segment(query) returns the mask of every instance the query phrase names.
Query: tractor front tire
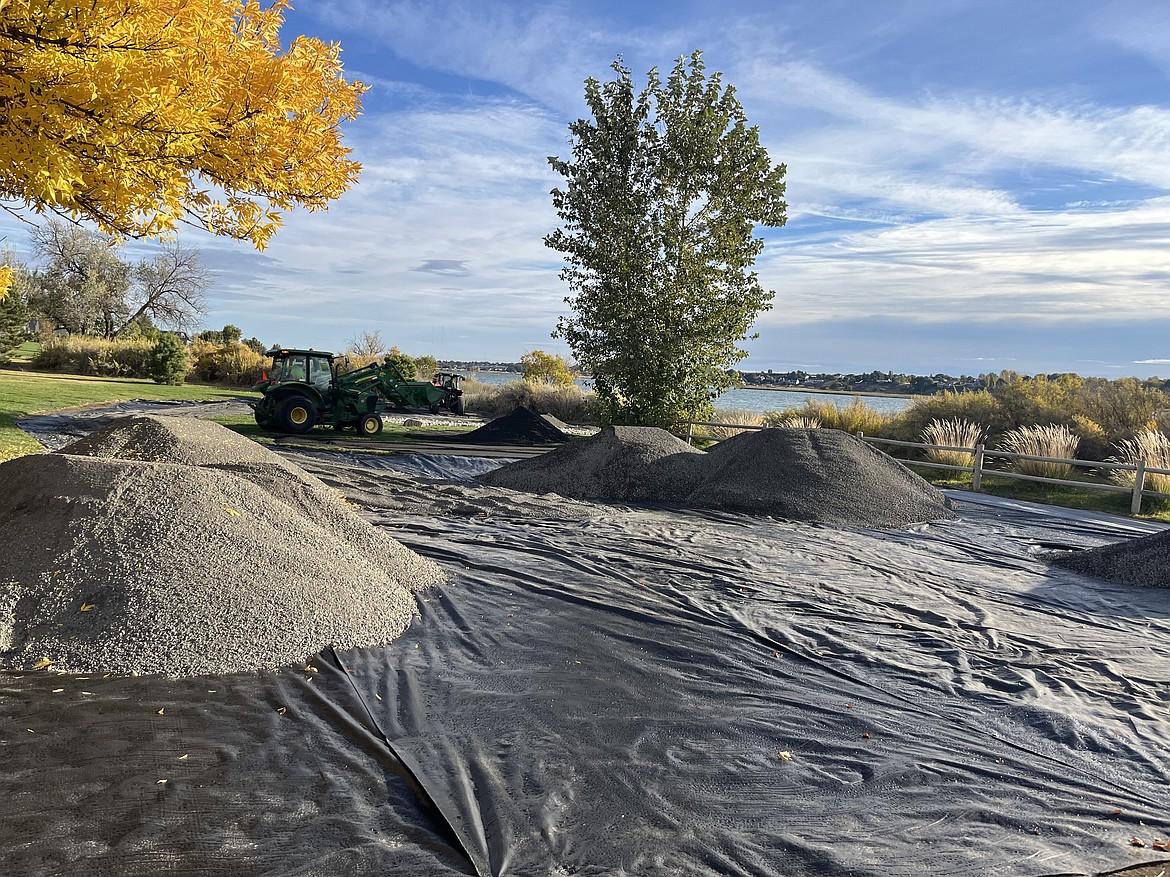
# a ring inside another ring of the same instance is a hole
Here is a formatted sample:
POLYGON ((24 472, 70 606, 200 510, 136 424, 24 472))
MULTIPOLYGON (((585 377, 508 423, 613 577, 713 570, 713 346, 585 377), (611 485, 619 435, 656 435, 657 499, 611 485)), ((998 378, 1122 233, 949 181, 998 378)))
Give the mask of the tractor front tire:
POLYGON ((317 412, 313 401, 301 395, 293 395, 285 398, 277 405, 276 418, 284 432, 295 434, 303 434, 308 432, 315 424, 317 420, 317 412))
POLYGON ((384 425, 381 416, 376 414, 367 414, 362 417, 358 424, 357 428, 359 433, 364 436, 374 436, 381 433, 384 425))

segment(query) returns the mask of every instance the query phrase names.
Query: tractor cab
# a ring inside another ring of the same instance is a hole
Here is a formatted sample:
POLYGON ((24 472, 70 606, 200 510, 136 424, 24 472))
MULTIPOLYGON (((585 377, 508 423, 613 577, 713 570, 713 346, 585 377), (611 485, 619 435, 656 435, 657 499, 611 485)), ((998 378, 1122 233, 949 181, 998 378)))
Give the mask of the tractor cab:
POLYGON ((431 382, 435 385, 450 390, 461 390, 461 381, 465 378, 462 374, 451 372, 437 372, 431 382))
POLYGON ((266 371, 259 384, 253 389, 261 389, 287 383, 308 383, 324 394, 332 386, 334 354, 328 352, 310 350, 274 348, 266 352, 272 359, 271 368, 266 371))

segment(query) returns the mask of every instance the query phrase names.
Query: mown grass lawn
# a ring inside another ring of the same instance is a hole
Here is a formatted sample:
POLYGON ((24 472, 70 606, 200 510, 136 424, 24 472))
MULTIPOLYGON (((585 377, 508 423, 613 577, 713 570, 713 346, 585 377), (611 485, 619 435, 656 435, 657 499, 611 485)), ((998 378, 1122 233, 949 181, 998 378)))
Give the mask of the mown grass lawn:
POLYGON ((139 399, 157 401, 208 401, 232 399, 247 395, 246 390, 192 384, 177 386, 160 385, 145 379, 105 378, 59 374, 0 368, 0 461, 45 450, 42 446, 15 425, 15 420, 31 414, 44 414, 74 407, 139 399))

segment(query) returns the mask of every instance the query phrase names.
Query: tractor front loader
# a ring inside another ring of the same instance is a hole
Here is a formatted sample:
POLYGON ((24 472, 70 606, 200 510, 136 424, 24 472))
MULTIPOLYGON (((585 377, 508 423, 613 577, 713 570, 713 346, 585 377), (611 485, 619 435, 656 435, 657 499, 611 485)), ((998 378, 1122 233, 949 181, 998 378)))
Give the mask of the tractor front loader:
POLYGON ((463 414, 465 409, 460 386, 462 375, 442 374, 435 382, 407 381, 390 359, 351 371, 339 373, 337 358, 329 352, 299 349, 274 348, 267 353, 272 357, 272 367, 252 389, 263 393, 263 398, 252 405, 256 422, 261 428, 297 434, 308 432, 315 424, 329 425, 338 430, 352 430, 364 435, 376 435, 383 430, 382 414, 388 408, 425 408, 436 414, 444 406, 456 414, 463 414))

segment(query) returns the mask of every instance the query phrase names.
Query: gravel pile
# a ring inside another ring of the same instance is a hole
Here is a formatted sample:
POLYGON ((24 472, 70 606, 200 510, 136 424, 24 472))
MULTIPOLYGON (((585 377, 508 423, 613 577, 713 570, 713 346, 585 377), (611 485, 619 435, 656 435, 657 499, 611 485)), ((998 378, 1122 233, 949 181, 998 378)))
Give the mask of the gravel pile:
POLYGON ((521 406, 505 416, 494 419, 476 430, 457 436, 452 440, 484 444, 510 444, 529 445, 555 443, 562 443, 569 440, 569 436, 532 409, 521 406))
POLYGON ((709 453, 698 452, 667 432, 653 428, 612 427, 593 438, 529 460, 515 462, 479 478, 483 483, 532 492, 551 492, 574 498, 668 502, 805 521, 877 528, 896 527, 953 517, 942 494, 901 464, 849 434, 835 430, 773 429, 745 432, 716 445, 709 453))
POLYGON ((614 426, 606 428, 592 438, 570 444, 534 458, 506 465, 479 478, 484 484, 535 493, 553 493, 576 499, 606 499, 624 501, 682 501, 698 483, 704 454, 666 431, 651 427, 614 426))
POLYGON ((0 555, 0 667, 25 670, 49 660, 56 668, 73 672, 132 672, 191 675, 246 671, 300 663, 330 643, 342 649, 388 642, 408 628, 415 610, 414 590, 443 580, 442 570, 359 519, 326 485, 265 449, 215 424, 186 418, 134 417, 115 423, 63 452, 18 458, 0 465, 0 544, 22 548, 0 555))
POLYGON ((1170 588, 1170 530, 1150 536, 1141 537, 1105 546, 1073 552, 1064 552, 1048 555, 1046 559, 1052 564, 1077 573, 1116 583, 1148 588, 1170 588))
POLYGON ((891 457, 846 432, 828 429, 791 429, 775 428, 741 433, 714 446, 708 453, 704 482, 687 499, 698 506, 781 517, 785 519, 877 528, 896 527, 953 517, 941 492, 891 457))

